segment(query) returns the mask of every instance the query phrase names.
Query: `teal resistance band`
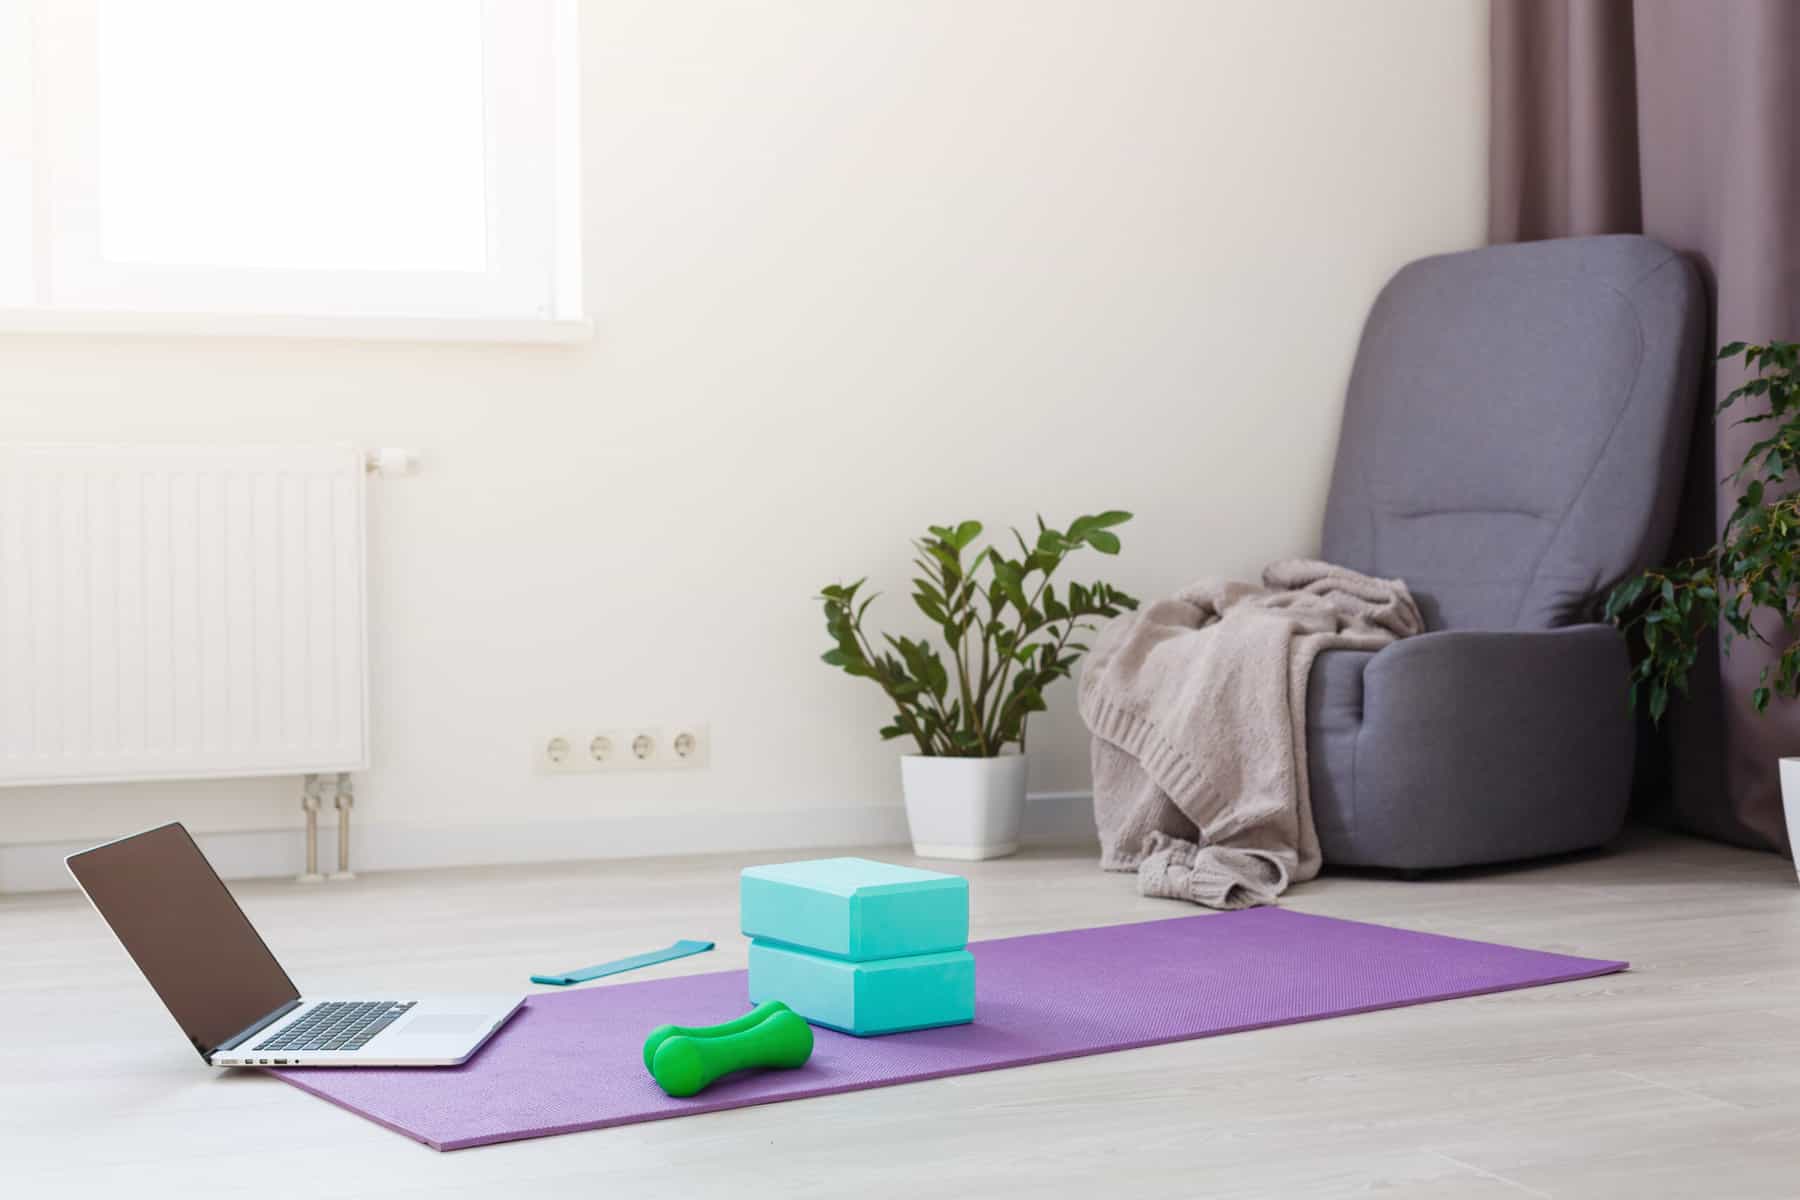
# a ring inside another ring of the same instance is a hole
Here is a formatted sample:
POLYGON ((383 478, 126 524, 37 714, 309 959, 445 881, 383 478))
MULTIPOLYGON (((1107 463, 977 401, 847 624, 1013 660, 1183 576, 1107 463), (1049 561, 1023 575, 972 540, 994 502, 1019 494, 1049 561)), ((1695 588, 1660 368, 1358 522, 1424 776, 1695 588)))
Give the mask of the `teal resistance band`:
POLYGON ((714 949, 713 941, 680 940, 665 948, 553 975, 532 975, 531 982, 544 985, 565 986, 600 978, 714 949))

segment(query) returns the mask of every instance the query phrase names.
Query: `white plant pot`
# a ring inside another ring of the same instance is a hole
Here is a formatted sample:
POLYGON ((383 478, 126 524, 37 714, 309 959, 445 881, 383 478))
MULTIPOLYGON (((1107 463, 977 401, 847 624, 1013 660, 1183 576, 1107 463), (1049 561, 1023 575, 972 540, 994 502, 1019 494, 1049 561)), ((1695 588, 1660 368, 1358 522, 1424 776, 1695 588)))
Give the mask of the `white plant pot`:
POLYGON ((904 799, 915 854, 921 857, 978 861, 1013 854, 1018 848, 1020 823, 1025 800, 1026 760, 1023 755, 971 758, 906 755, 900 758, 904 799))
POLYGON ((1800 873, 1800 757, 1784 757, 1779 760, 1779 776, 1787 831, 1798 875, 1800 873))

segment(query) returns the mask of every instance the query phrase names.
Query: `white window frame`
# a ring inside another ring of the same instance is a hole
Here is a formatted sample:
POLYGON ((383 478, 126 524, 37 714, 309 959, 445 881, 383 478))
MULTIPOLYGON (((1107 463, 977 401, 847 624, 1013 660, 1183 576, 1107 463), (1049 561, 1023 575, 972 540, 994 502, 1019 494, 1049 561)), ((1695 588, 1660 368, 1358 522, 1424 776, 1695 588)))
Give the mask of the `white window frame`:
POLYGON ((0 0, 0 332, 190 333, 423 340, 574 341, 592 334, 581 310, 575 0, 482 0, 485 139, 487 150, 487 269, 481 272, 285 270, 108 262, 102 253, 98 177, 97 0, 0 0))

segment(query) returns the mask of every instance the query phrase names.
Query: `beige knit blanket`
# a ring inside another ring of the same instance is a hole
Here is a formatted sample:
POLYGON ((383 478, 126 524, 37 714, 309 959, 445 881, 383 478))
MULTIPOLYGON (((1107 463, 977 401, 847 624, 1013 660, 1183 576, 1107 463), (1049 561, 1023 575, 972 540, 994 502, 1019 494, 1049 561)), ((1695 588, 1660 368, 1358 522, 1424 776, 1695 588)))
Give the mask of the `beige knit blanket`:
POLYGON ((1308 677, 1316 654, 1325 649, 1375 650, 1425 628, 1407 585, 1310 560, 1285 560, 1266 567, 1261 585, 1205 581, 1113 621, 1101 633, 1084 666, 1079 689, 1080 712, 1092 734, 1095 815, 1102 843, 1102 869, 1138 871, 1140 892, 1227 909, 1270 903, 1289 885, 1317 875, 1321 857, 1310 811, 1305 733, 1308 677))

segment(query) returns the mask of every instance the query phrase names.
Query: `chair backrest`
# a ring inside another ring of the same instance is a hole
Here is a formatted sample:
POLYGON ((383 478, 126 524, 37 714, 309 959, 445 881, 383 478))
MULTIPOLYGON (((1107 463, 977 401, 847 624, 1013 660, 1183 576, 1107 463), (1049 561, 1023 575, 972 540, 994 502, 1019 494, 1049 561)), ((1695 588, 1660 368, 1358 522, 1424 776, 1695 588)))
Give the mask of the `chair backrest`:
POLYGON ((1539 629, 1592 620, 1607 589, 1665 552, 1672 529, 1704 352, 1704 292, 1693 266, 1664 245, 1640 236, 1612 236, 1507 245, 1419 260, 1403 268, 1382 290, 1366 322, 1347 397, 1323 532, 1324 558, 1372 574, 1406 579, 1433 629, 1539 629))

